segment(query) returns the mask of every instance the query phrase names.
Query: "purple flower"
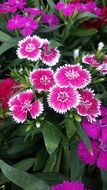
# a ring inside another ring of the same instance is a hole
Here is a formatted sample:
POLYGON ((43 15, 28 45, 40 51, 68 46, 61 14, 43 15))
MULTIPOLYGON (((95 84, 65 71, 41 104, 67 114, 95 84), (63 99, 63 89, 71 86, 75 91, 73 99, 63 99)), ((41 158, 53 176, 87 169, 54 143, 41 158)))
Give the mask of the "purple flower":
POLYGON ((10 30, 15 30, 22 27, 22 22, 21 24, 20 20, 22 16, 18 14, 16 14, 16 15, 12 17, 12 18, 8 20, 7 24, 7 28, 10 30))
POLYGON ((46 14, 42 16, 42 20, 44 24, 45 23, 49 25, 51 27, 59 24, 59 20, 57 16, 53 14, 46 14))
POLYGON ((33 16, 37 16, 43 14, 43 11, 38 8, 34 8, 30 7, 28 8, 26 8, 23 10, 27 13, 31 14, 33 16))
POLYGON ((10 2, 6 2, 2 4, 0 4, 0 13, 12 13, 16 12, 17 8, 14 6, 12 6, 8 3, 10 2))
POLYGON ((102 106, 101 109, 101 116, 102 118, 97 119, 96 122, 91 123, 86 120, 83 121, 82 124, 83 127, 85 132, 91 139, 91 141, 93 152, 89 152, 89 151, 86 146, 82 141, 79 142, 78 149, 77 151, 80 158, 85 164, 89 164, 91 165, 96 164, 100 169, 107 170, 107 108, 106 106, 102 106))
POLYGON ((8 0, 8 2, 10 5, 11 6, 16 7, 18 9, 23 9, 26 4, 26 1, 24 0, 8 0))
POLYGON ((20 23, 22 23, 22 26, 23 28, 21 32, 23 36, 31 35, 35 29, 36 30, 38 27, 38 22, 31 17, 24 16, 24 18, 23 16, 20 20, 20 23))
POLYGON ((68 4, 60 1, 60 3, 59 1, 56 5, 56 10, 60 11, 64 16, 71 16, 73 14, 75 7, 75 5, 70 3, 68 3, 68 4))
POLYGON ((51 187, 51 190, 87 190, 84 185, 84 184, 78 181, 74 181, 76 182, 72 181, 74 182, 64 181, 63 183, 55 185, 51 187))

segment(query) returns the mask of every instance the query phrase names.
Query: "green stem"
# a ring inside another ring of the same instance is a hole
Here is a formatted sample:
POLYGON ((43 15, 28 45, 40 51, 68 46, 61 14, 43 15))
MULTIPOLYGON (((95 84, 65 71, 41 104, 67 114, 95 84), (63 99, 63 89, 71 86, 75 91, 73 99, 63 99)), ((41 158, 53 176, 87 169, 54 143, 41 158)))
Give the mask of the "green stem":
POLYGON ((106 6, 105 0, 103 0, 103 7, 106 6))

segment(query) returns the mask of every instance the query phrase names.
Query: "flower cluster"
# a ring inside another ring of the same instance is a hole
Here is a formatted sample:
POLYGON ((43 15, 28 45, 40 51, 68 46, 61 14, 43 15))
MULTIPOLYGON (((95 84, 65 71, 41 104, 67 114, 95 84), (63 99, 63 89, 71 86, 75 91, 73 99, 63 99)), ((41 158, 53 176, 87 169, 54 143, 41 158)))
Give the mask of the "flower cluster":
MULTIPOLYGON (((46 97, 47 95, 47 100, 49 107, 53 108, 53 110, 62 114, 72 109, 73 108, 75 108, 78 114, 82 116, 86 116, 89 121, 95 121, 95 118, 99 116, 100 114, 100 103, 91 89, 87 88, 86 87, 90 84, 91 80, 91 76, 90 72, 86 69, 82 68, 83 67, 79 64, 73 64, 75 65, 68 64, 63 65, 65 66, 61 66, 55 71, 49 68, 38 68, 31 71, 29 77, 30 84, 37 93, 42 93, 44 90, 46 97)), ((32 61, 37 61, 38 59, 42 60, 43 63, 48 66, 54 66, 59 60, 60 54, 57 48, 50 48, 49 45, 49 41, 46 39, 42 39, 35 35, 31 37, 29 36, 20 41, 19 40, 17 52, 18 57, 22 59, 25 58, 32 61)), ((12 106, 11 102, 10 104, 9 102, 10 110, 12 110, 13 118, 15 118, 12 106)), ((24 119, 21 120, 20 117, 14 120, 24 122, 26 118, 24 115, 24 119)), ((17 99, 13 97, 14 101, 17 99)), ((23 104, 19 106, 23 107, 23 104)), ((20 97, 20 94, 17 96, 20 97)), ((17 105, 17 100, 16 103, 17 105)))
POLYGON ((98 16, 102 15, 101 14, 101 9, 97 7, 96 3, 94 2, 88 2, 84 4, 85 3, 77 2, 65 3, 60 1, 60 3, 59 1, 56 5, 56 10, 60 11, 65 17, 70 16, 72 16, 74 13, 87 12, 93 13, 97 15, 98 16))
POLYGON ((26 0, 8 0, 7 2, 1 3, 0 4, 0 13, 4 13, 5 14, 10 13, 14 13, 19 9, 23 9, 27 3, 26 0))
POLYGON ((50 48, 49 45, 50 42, 46 39, 42 39, 35 35, 32 37, 28 36, 22 40, 20 41, 19 41, 18 45, 17 54, 20 59, 28 58, 26 59, 33 61, 38 61, 36 60, 41 59, 43 63, 49 66, 53 66, 57 64, 59 60, 60 56, 60 53, 58 49, 56 48, 50 48))
POLYGON ((92 147, 92 152, 89 152, 89 151, 86 146, 81 139, 80 143, 79 141, 78 150, 78 154, 81 160, 86 164, 93 165, 97 165, 100 169, 107 170, 107 106, 101 106, 101 117, 96 120, 95 122, 91 123, 86 120, 87 119, 83 120, 82 125, 85 132, 90 138, 92 147))

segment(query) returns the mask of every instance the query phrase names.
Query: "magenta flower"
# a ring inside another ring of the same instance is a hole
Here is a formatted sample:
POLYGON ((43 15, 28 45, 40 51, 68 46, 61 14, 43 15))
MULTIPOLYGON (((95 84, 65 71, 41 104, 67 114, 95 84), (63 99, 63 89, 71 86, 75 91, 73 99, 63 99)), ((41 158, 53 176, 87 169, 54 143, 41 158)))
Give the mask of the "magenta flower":
POLYGON ((0 5, 0 13, 15 13, 17 9, 15 6, 12 6, 8 3, 10 2, 6 2, 1 4, 0 5))
POLYGON ((27 113, 30 113, 31 117, 31 118, 36 119, 36 117, 38 117, 43 111, 43 107, 42 103, 38 100, 34 100, 35 96, 35 95, 31 89, 29 90, 27 90, 21 93, 16 95, 9 100, 9 108, 11 112, 12 116, 16 122, 21 123, 23 123, 27 118, 27 113))
POLYGON ((86 134, 93 139, 97 140, 98 138, 104 140, 102 141, 107 142, 107 106, 101 106, 101 118, 96 119, 96 121, 92 123, 88 122, 85 118, 85 120, 83 120, 82 125, 86 134))
POLYGON ((96 67, 100 66, 100 62, 97 60, 95 55, 93 54, 91 55, 87 55, 83 56, 82 61, 84 63, 89 64, 94 67, 96 67))
POLYGON ((52 66, 56 65, 58 62, 60 57, 60 53, 58 49, 56 48, 50 48, 49 45, 49 41, 46 39, 45 39, 42 46, 41 57, 40 58, 44 64, 45 64, 51 67, 52 66))
POLYGON ((57 16, 53 14, 44 14, 42 17, 42 19, 43 23, 47 24, 51 27, 55 26, 59 24, 59 20, 57 16))
POLYGON ((32 85, 33 85, 36 90, 41 91, 49 91, 52 86, 54 85, 53 72, 51 69, 38 69, 36 70, 37 69, 33 70, 30 74, 30 81, 32 85))
POLYGON ((78 114, 82 116, 86 116, 90 122, 95 121, 95 118, 99 116, 97 115, 100 115, 100 103, 98 99, 96 98, 95 97, 95 96, 92 90, 88 89, 84 89, 84 90, 80 92, 81 98, 80 104, 77 106, 77 110, 78 114))
POLYGON ((94 54, 91 55, 88 55, 84 56, 82 60, 83 62, 84 63, 89 64, 93 67, 97 68, 97 69, 100 73, 104 75, 105 74, 107 74, 107 55, 104 56, 103 60, 99 60, 99 62, 94 54))
POLYGON ((89 164, 91 165, 95 164, 100 168, 106 170, 107 170, 107 106, 101 106, 101 118, 96 119, 96 122, 91 123, 86 120, 86 119, 82 121, 82 126, 86 134, 87 135, 91 138, 91 142, 93 150, 93 153, 90 153, 87 148, 85 144, 81 141, 79 142, 78 149, 78 154, 80 158, 85 164, 89 164))
POLYGON ((74 181, 76 182, 72 181, 74 182, 64 181, 63 183, 55 185, 51 187, 51 190, 87 190, 84 185, 84 184, 78 181, 74 181))
POLYGON ((30 7, 28 8, 24 8, 24 11, 27 13, 31 14, 33 16, 37 16, 43 14, 43 11, 38 8, 34 8, 30 7))
POLYGON ((19 9, 23 9, 27 3, 26 2, 25 0, 8 0, 8 2, 10 5, 19 9))
POLYGON ((79 65, 68 65, 62 66, 59 68, 58 69, 55 74, 55 80, 57 85, 62 86, 68 86, 70 85, 76 88, 83 88, 89 84, 91 80, 91 76, 88 70, 84 69, 78 64, 79 65))
POLYGON ((18 14, 16 14, 16 15, 12 17, 12 18, 8 20, 7 24, 7 28, 10 30, 15 30, 22 27, 22 22, 21 24, 20 20, 22 16, 18 14))
POLYGON ((91 140, 91 144, 92 146, 93 152, 89 152, 89 151, 86 146, 81 140, 79 143, 78 148, 77 150, 79 158, 86 164, 93 165, 98 165, 96 166, 103 170, 107 170, 107 142, 105 142, 100 139, 99 141, 91 140))
POLYGON ((107 74, 107 56, 105 56, 102 61, 102 62, 98 67, 99 72, 104 75, 107 74))
POLYGON ((20 59, 22 59, 27 58, 28 60, 35 61, 39 59, 41 54, 41 50, 40 49, 42 45, 42 39, 35 35, 32 37, 29 36, 20 41, 19 41, 18 45, 17 54, 20 59))
POLYGON ((66 112, 72 108, 74 108, 78 105, 80 100, 80 96, 79 95, 75 89, 69 86, 70 87, 63 87, 53 86, 50 91, 49 95, 48 96, 48 103, 51 108, 52 108, 57 112, 62 113, 62 114, 66 112))
POLYGON ((60 3, 59 1, 56 5, 56 10, 60 11, 65 17, 70 16, 73 14, 75 7, 76 6, 70 3, 65 3, 60 1, 60 3))
POLYGON ((38 26, 38 22, 31 17, 25 16, 20 19, 20 23, 22 23, 22 26, 23 28, 21 32, 23 36, 27 36, 32 34, 33 32, 33 31, 37 30, 38 26))

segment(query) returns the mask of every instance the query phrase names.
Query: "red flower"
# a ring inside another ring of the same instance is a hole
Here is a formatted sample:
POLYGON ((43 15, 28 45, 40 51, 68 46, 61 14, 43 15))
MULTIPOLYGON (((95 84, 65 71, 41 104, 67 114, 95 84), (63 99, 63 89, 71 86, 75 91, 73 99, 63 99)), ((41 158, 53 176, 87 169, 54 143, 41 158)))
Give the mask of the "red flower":
POLYGON ((7 109, 8 105, 9 98, 13 95, 14 91, 15 93, 17 89, 18 90, 17 86, 16 89, 15 86, 18 85, 18 83, 14 81, 14 80, 10 78, 7 78, 3 80, 0 82, 0 98, 1 106, 3 109, 7 109))

